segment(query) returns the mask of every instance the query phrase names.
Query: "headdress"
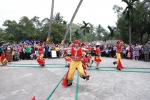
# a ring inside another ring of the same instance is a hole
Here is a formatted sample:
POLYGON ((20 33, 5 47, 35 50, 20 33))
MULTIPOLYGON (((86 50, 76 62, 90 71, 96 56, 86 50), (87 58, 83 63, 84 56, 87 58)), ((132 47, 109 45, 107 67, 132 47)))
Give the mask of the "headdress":
POLYGON ((78 40, 74 40, 74 44, 80 44, 80 41, 78 40))

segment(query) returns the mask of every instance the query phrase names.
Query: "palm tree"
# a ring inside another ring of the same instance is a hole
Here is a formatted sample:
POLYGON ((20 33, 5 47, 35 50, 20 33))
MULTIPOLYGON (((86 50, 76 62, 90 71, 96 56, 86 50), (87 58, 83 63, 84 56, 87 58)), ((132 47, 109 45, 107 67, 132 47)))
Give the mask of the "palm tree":
POLYGON ((111 37, 111 41, 112 39, 115 35, 114 30, 115 32, 115 29, 117 28, 113 27, 108 26, 108 28, 110 32, 109 36, 111 37))
POLYGON ((58 24, 63 22, 63 16, 60 15, 60 13, 56 13, 55 17, 54 18, 54 22, 58 23, 58 24))
POLYGON ((39 20, 39 17, 35 16, 31 19, 31 20, 34 25, 35 28, 40 28, 41 24, 39 20))
POLYGON ((80 34, 79 29, 77 29, 72 33, 74 33, 73 36, 77 39, 81 38, 80 37, 80 34))
POLYGON ((103 27, 99 24, 97 28, 96 29, 96 35, 98 40, 102 39, 101 33, 105 31, 103 27))
POLYGON ((125 19, 129 21, 129 44, 131 44, 131 28, 132 18, 132 14, 136 11, 135 6, 135 2, 140 0, 121 0, 127 4, 127 5, 124 11, 123 10, 123 14, 125 14, 125 19))
POLYGON ((92 38, 95 34, 95 28, 93 24, 89 23, 89 33, 91 34, 87 34, 87 41, 90 42, 92 41, 92 38))
POLYGON ((81 30, 83 30, 84 41, 86 41, 86 36, 85 35, 90 32, 90 27, 87 25, 90 25, 90 23, 86 23, 84 20, 83 23, 85 25, 81 26, 81 30))
POLYGON ((80 5, 81 5, 83 0, 80 0, 80 1, 75 11, 69 24, 67 30, 63 39, 61 43, 62 44, 64 44, 64 42, 69 31, 73 21, 76 15, 76 14, 78 11, 80 7, 80 5))
POLYGON ((50 36, 52 24, 53 16, 54 3, 54 0, 52 0, 51 10, 50 21, 49 29, 47 38, 46 43, 49 44, 50 42, 50 36))
POLYGON ((41 21, 43 26, 45 24, 46 24, 50 22, 50 19, 49 18, 45 18, 41 21))
POLYGON ((103 41, 105 42, 109 39, 109 35, 107 31, 106 31, 104 32, 103 33, 103 41))
POLYGON ((93 24, 89 23, 89 32, 90 34, 94 34, 95 28, 93 24))

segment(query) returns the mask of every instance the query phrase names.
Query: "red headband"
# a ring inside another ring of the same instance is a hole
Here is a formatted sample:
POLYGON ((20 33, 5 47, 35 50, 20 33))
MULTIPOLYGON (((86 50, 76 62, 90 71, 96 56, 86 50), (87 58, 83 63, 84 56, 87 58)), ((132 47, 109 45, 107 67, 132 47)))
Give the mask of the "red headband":
POLYGON ((74 44, 80 44, 80 41, 78 40, 74 40, 74 44))
POLYGON ((118 39, 117 44, 120 44, 120 41, 118 39))

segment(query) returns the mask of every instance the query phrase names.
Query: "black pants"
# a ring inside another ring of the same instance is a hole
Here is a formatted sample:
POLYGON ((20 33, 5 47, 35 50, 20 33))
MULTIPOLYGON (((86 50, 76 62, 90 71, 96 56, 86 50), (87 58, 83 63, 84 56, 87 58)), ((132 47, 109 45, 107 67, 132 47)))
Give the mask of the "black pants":
POLYGON ((59 59, 60 55, 60 52, 58 51, 56 51, 57 56, 59 59))
POLYGON ((145 61, 149 61, 149 54, 144 54, 145 61))
POLYGON ((20 52, 19 58, 22 59, 23 59, 23 52, 20 52))
POLYGON ((105 52, 101 52, 101 56, 104 57, 105 56, 105 52))
POLYGON ((26 59, 29 60, 30 58, 30 53, 26 53, 26 59))

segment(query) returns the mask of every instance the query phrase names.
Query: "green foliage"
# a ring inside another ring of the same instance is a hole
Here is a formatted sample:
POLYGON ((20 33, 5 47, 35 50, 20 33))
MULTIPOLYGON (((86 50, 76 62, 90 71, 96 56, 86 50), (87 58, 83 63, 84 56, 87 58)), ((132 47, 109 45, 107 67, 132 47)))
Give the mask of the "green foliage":
MULTIPOLYGON (((28 17, 24 16, 19 20, 19 23, 18 23, 15 21, 6 20, 3 25, 3 26, 7 27, 3 30, 5 31, 3 33, 2 30, 0 30, 1 40, 5 40, 4 41, 13 43, 14 42, 19 42, 21 40, 33 40, 33 39, 45 41, 46 40, 49 26, 49 19, 47 18, 43 19, 40 23, 39 18, 40 17, 34 16, 33 18, 29 19, 28 17)), ((52 32, 51 41, 56 42, 61 42, 62 39, 64 35, 65 31, 67 27, 66 25, 66 21, 63 21, 65 22, 60 24, 58 23, 53 23, 52 32)))
POLYGON ((96 28, 96 32, 97 40, 102 40, 103 38, 103 36, 101 36, 105 34, 103 34, 106 30, 99 24, 96 28))
MULTIPOLYGON (((149 29, 150 21, 150 10, 147 8, 150 6, 147 6, 146 2, 141 2, 139 1, 135 3, 134 6, 137 12, 136 13, 132 13, 132 29, 131 33, 132 32, 131 36, 132 38, 132 42, 133 44, 138 43, 142 43, 146 41, 150 38, 150 27, 149 29)), ((122 14, 118 19, 117 24, 117 29, 119 30, 120 38, 121 39, 125 42, 128 43, 130 42, 126 41, 130 39, 128 37, 129 35, 129 31, 127 30, 129 30, 127 26, 129 25, 128 22, 128 20, 124 18, 127 16, 123 13, 122 14)))
MULTIPOLYGON (((122 40, 126 43, 129 43, 129 36, 130 34, 132 38, 132 44, 138 43, 142 43, 146 41, 150 38, 150 27, 149 29, 150 23, 150 2, 146 1, 147 0, 142 1, 134 0, 121 0, 123 1, 127 4, 126 9, 125 8, 123 12, 121 7, 117 6, 119 5, 114 5, 113 9, 118 16, 118 19, 116 23, 116 28, 115 28, 108 26, 109 31, 107 32, 100 24, 97 26, 93 26, 90 22, 84 21, 81 23, 75 24, 74 22, 70 28, 70 35, 67 35, 65 42, 69 42, 71 38, 71 40, 79 39, 79 40, 88 42, 97 40, 101 40, 105 41, 111 39, 118 39, 122 40), (130 30, 129 32, 129 26, 131 26, 132 30, 130 30), (131 35, 130 31, 133 33, 131 35)), ((35 16, 34 17, 30 19, 26 16, 22 16, 24 17, 21 17, 18 23, 14 20, 7 20, 3 23, 4 29, 0 29, 0 41, 11 42, 11 43, 15 42, 19 42, 21 40, 29 40, 34 39, 44 41, 46 41, 49 28, 50 20, 49 18, 45 18, 41 21, 40 22, 39 17, 35 16)), ((68 25, 67 21, 63 20, 63 16, 60 15, 60 13, 56 13, 54 16, 52 24, 52 28, 50 37, 50 41, 56 43, 60 43, 62 40, 64 36, 67 29, 68 25)))
POLYGON ((0 28, 0 37, 1 35, 0 41, 3 41, 3 37, 4 35, 3 30, 4 29, 0 28))
POLYGON ((111 41, 112 39, 115 35, 114 31, 115 31, 116 28, 114 27, 108 26, 108 28, 110 32, 109 36, 111 37, 111 41))
POLYGON ((124 9, 123 8, 117 5, 114 5, 113 8, 114 12, 117 13, 117 17, 119 18, 122 12, 120 12, 124 9))
POLYGON ((135 7, 135 2, 140 0, 121 0, 127 4, 127 5, 124 11, 123 12, 125 20, 128 21, 129 31, 129 43, 131 43, 131 34, 132 36, 131 31, 131 30, 133 19, 133 17, 134 19, 133 14, 135 14, 137 11, 135 7))

